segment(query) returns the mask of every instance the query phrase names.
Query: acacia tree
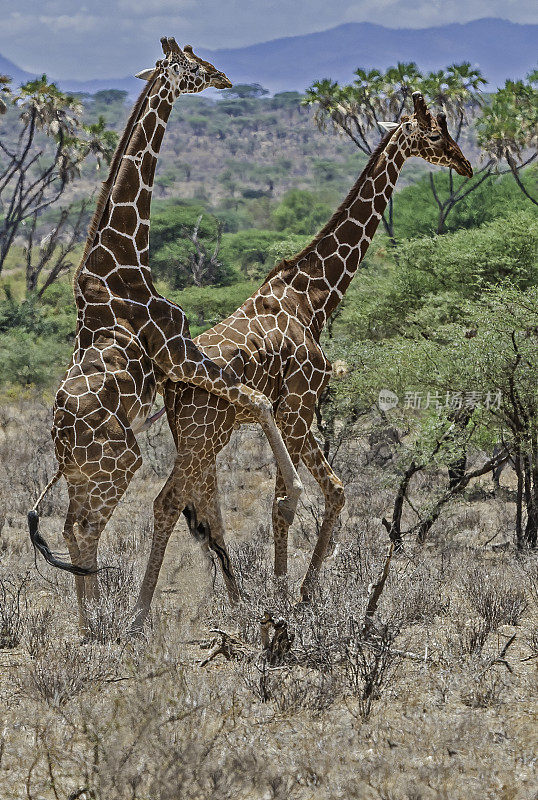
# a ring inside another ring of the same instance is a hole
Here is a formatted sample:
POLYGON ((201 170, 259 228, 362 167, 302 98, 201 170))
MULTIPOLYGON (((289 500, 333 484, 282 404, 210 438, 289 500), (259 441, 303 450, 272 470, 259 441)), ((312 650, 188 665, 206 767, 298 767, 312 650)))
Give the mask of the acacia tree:
MULTIPOLYGON (((345 87, 327 79, 315 82, 306 92, 304 103, 315 107, 315 121, 322 131, 329 125, 335 130, 346 134, 363 153, 370 155, 384 131, 379 122, 386 121, 399 122, 403 114, 412 112, 412 91, 420 90, 432 104, 441 107, 455 128, 455 140, 460 139, 466 127, 470 125, 482 104, 481 86, 486 83, 479 70, 472 68, 469 62, 454 64, 444 70, 422 74, 414 62, 400 63, 384 71, 356 69, 356 80, 345 87)), ((431 174, 430 185, 439 209, 437 233, 444 232, 447 217, 455 206, 489 176, 493 165, 492 160, 479 171, 478 179, 455 179, 450 169, 447 189, 443 189, 431 174)), ((393 202, 392 198, 382 221, 391 242, 395 245, 393 202)))
MULTIPOLYGON (((102 160, 109 161, 116 145, 117 134, 106 129, 103 118, 93 125, 85 125, 81 118, 83 109, 78 99, 62 92, 43 75, 41 78, 27 82, 17 90, 11 88, 9 78, 2 77, 2 94, 6 107, 13 106, 16 110, 16 132, 9 142, 5 136, 0 144, 0 272, 16 236, 29 218, 35 221, 28 230, 35 232, 35 224, 40 214, 59 200, 68 185, 78 176, 82 163, 91 155, 95 156, 98 167, 102 160)), ((60 227, 66 225, 60 214, 60 227)))
POLYGON ((333 399, 337 413, 344 417, 347 428, 356 417, 356 406, 363 411, 380 407, 385 427, 394 426, 401 432, 392 466, 397 487, 392 521, 384 524, 396 544, 405 536, 416 536, 422 542, 450 501, 465 490, 471 481, 491 472, 511 458, 517 474, 514 521, 515 543, 520 549, 538 546, 538 291, 536 287, 520 289, 506 283, 489 288, 475 301, 461 301, 463 317, 462 321, 439 328, 435 337, 426 338, 419 332, 377 342, 352 340, 344 354, 349 363, 358 364, 342 380, 333 384, 333 399), (422 495, 415 476, 429 471, 439 473, 440 466, 449 472, 449 481, 440 481, 438 490, 422 495), (392 405, 385 405, 386 398, 396 400, 392 405), (458 461, 463 452, 469 457, 458 461))
POLYGON ((483 110, 482 116, 478 123, 478 142, 496 165, 505 162, 523 194, 534 204, 538 206, 538 199, 532 196, 520 178, 520 171, 536 159, 538 155, 538 69, 528 75, 525 81, 506 81, 504 86, 493 95, 489 103, 483 110))

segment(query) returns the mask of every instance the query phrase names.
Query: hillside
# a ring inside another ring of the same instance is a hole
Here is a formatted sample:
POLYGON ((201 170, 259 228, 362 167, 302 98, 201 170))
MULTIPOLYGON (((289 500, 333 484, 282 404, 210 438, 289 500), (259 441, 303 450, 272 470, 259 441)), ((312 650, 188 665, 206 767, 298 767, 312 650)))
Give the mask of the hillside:
POLYGON ((261 83, 274 92, 287 89, 304 90, 312 81, 312 76, 327 77, 340 81, 349 81, 358 66, 383 69, 398 61, 416 61, 422 70, 437 70, 451 63, 467 60, 481 69, 493 87, 503 83, 507 76, 514 78, 522 77, 536 64, 536 48, 538 25, 519 25, 501 19, 486 18, 463 24, 454 24, 417 30, 411 29, 392 29, 368 23, 348 23, 324 32, 282 39, 236 50, 201 51, 208 58, 213 58, 236 81, 248 80, 261 83))
MULTIPOLYGON (((451 63, 468 60, 484 72, 492 89, 503 83, 506 77, 521 78, 536 65, 536 43, 538 36, 538 25, 522 25, 495 18, 485 18, 462 24, 455 24, 419 29, 388 28, 370 23, 348 23, 323 32, 278 39, 241 48, 210 50, 197 48, 201 54, 226 71, 234 82, 260 83, 273 92, 294 90, 302 91, 317 78, 328 77, 340 81, 350 81, 357 66, 382 69, 398 61, 416 61, 423 70, 437 70, 451 63)), ((94 92, 107 88, 127 90, 131 95, 139 92, 139 83, 132 76, 112 76, 108 79, 77 81, 61 76, 53 76, 64 90, 94 92)), ((17 83, 33 76, 0 55, 0 73, 11 74, 17 83)))

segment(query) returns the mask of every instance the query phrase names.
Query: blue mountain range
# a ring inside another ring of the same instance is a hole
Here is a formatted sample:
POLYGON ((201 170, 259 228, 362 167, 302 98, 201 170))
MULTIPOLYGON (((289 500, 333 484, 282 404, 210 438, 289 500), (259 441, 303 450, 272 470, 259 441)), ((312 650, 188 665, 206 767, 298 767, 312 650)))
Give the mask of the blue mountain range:
MULTIPOLYGON (((451 64, 466 61, 481 69, 488 81, 488 88, 492 90, 503 84, 506 78, 520 79, 537 66, 538 40, 538 25, 523 25, 496 18, 485 18, 462 24, 452 24, 421 29, 395 29, 369 23, 348 23, 322 32, 278 39, 241 48, 214 50, 194 49, 225 71, 235 83, 259 83, 272 92, 296 90, 303 91, 316 79, 329 78, 343 82, 351 82, 355 68, 385 68, 399 61, 415 61, 422 70, 438 70, 451 64)), ((77 81, 49 75, 63 90, 89 92, 112 88, 126 90, 131 94, 138 94, 140 83, 132 77, 112 77, 108 79, 77 81)), ((0 73, 11 75, 16 84, 34 77, 0 55, 0 73)))

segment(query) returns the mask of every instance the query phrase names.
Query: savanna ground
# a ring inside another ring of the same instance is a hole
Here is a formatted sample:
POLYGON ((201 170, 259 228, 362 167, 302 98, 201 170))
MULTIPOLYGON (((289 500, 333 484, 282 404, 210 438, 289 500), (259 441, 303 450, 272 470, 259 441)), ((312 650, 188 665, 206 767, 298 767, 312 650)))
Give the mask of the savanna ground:
MULTIPOLYGON (((323 510, 316 487, 304 474, 307 488, 290 536, 289 598, 273 595, 269 525, 274 469, 268 449, 256 428, 239 431, 220 458, 220 477, 230 550, 246 600, 237 608, 229 607, 221 579, 204 561, 200 547, 181 520, 170 543, 144 638, 130 639, 125 630, 148 555, 152 526, 152 504, 172 461, 172 439, 164 422, 140 437, 145 461, 101 539, 100 562, 116 568, 101 573, 102 603, 91 612, 97 640, 83 644, 77 630, 73 578, 34 561, 24 515, 55 469, 50 438, 50 397, 5 403, 0 421, 1 734, 0 739, 0 797, 4 800, 85 800, 206 798, 247 800, 349 798, 395 800, 525 799, 536 798, 536 698, 538 573, 535 556, 517 552, 513 544, 512 475, 503 473, 504 491, 494 499, 489 476, 444 513, 423 547, 406 540, 404 554, 395 555, 376 615, 374 631, 365 636, 362 629, 370 582, 378 580, 389 545, 380 519, 392 511, 395 481, 390 460, 368 448, 366 431, 355 430, 338 452, 334 465, 345 481, 347 498, 335 556, 325 565, 321 586, 310 607, 295 604, 323 510), (294 637, 291 652, 280 665, 270 666, 262 657, 259 622, 265 610, 284 616, 294 637), (201 667, 215 627, 239 636, 251 657, 228 661, 221 655, 201 667)), ((41 530, 55 548, 62 549, 61 527, 66 506, 65 486, 59 484, 47 498, 41 530)), ((443 477, 431 471, 421 476, 414 494, 419 503, 443 477)))

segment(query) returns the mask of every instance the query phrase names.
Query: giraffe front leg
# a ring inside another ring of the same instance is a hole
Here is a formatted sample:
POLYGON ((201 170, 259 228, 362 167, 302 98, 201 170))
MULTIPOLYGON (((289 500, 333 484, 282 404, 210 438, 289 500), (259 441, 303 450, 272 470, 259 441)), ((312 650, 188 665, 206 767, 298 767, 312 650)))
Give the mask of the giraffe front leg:
POLYGON ((282 512, 281 505, 279 499, 284 489, 284 481, 280 469, 278 468, 275 483, 275 493, 272 510, 272 517, 274 548, 274 573, 277 578, 284 578, 287 574, 288 534, 290 524, 287 518, 282 512))
POLYGON ((344 488, 342 483, 325 458, 313 434, 309 432, 306 437, 305 442, 301 456, 304 463, 319 485, 323 493, 325 502, 324 516, 312 557, 306 574, 301 587, 301 597, 304 602, 310 601, 313 586, 317 581, 323 561, 326 558, 334 528, 345 502, 344 488))
MULTIPOLYGON (((286 513, 286 509, 282 502, 281 498, 284 488, 284 480, 280 469, 277 469, 275 485, 275 493, 272 511, 272 517, 274 544, 274 569, 275 575, 278 580, 276 585, 280 588, 285 588, 285 577, 287 573, 288 549, 288 532, 293 518, 286 513)), ((295 469, 298 464, 300 459, 298 448, 292 448, 288 443, 288 449, 295 469)))

